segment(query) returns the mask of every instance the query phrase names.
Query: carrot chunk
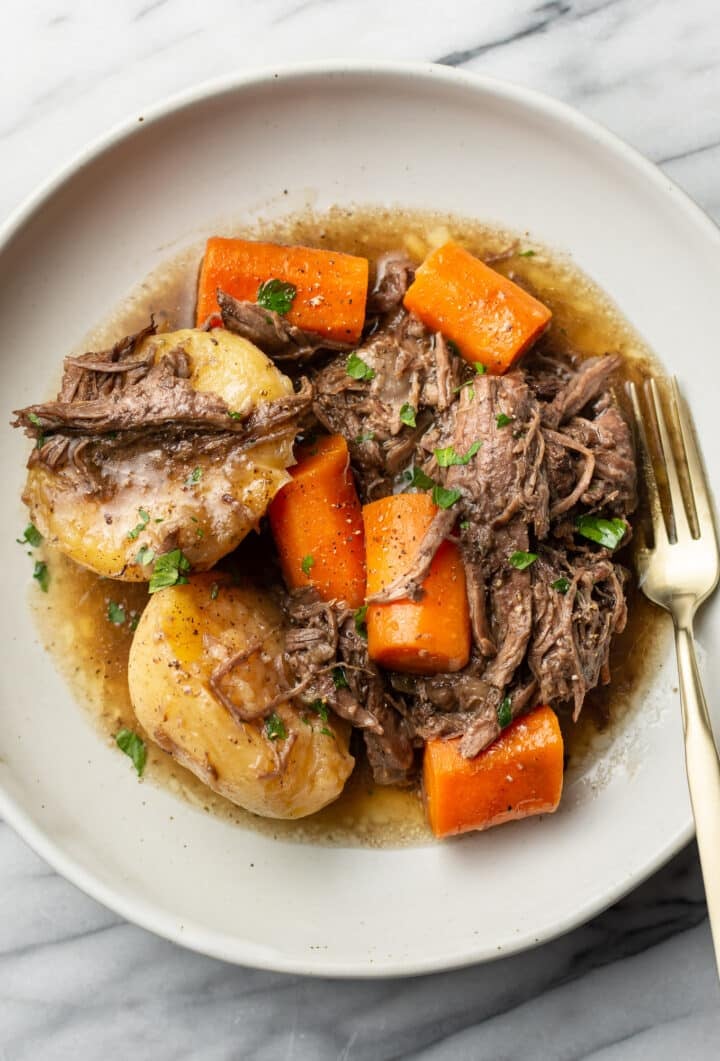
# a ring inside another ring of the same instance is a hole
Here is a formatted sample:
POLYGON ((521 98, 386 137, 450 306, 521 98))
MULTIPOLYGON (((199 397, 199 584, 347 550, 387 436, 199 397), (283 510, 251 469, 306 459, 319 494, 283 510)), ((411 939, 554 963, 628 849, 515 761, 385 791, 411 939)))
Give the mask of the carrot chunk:
POLYGON ((525 352, 547 327, 551 318, 550 310, 520 287, 483 263, 459 245, 451 241, 430 253, 416 272, 415 279, 405 294, 403 305, 433 331, 439 331, 455 344, 466 360, 483 364, 489 373, 502 374, 525 352))
POLYGON ((519 718, 506 728, 495 742, 473 759, 464 759, 459 750, 460 738, 445 741, 438 739, 427 742, 424 753, 423 777, 428 819, 435 837, 444 837, 472 830, 482 830, 527 816, 555 811, 560 801, 563 783, 563 741, 556 715, 548 706, 541 706, 519 718))
POLYGON ((266 282, 276 280, 293 286, 292 301, 286 315, 289 322, 303 329, 336 341, 354 343, 359 340, 364 323, 369 268, 367 259, 338 252, 219 237, 213 237, 208 240, 199 278, 196 321, 199 327, 210 315, 219 313, 216 293, 219 288, 237 299, 245 301, 257 301, 259 289, 266 282))
MULTIPOLYGON (((464 572, 457 546, 445 541, 437 551, 423 586, 423 595, 420 601, 401 600, 389 603, 370 605, 367 612, 368 650, 371 659, 389 669, 427 674, 459 670, 468 663, 470 649, 470 623, 464 572)), ((404 494, 382 498, 363 507, 365 536, 368 595, 377 593, 408 569, 437 510, 430 497, 424 494, 404 494)))
POLYGON ((268 510, 269 519, 287 585, 291 588, 313 585, 324 600, 342 600, 355 609, 362 605, 365 593, 365 566, 362 511, 350 469, 347 444, 341 435, 322 437, 311 445, 298 449, 298 464, 288 470, 293 479, 278 492, 268 510))

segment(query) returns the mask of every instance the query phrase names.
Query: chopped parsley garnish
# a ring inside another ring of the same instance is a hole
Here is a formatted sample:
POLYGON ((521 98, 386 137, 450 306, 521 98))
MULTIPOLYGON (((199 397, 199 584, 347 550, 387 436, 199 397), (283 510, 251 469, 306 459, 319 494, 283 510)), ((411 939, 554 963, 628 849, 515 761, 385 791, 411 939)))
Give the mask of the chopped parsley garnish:
POLYGON ((435 482, 420 468, 414 467, 412 471, 406 472, 406 478, 408 478, 410 487, 425 490, 431 489, 435 486, 435 482))
POLYGON ((346 365, 346 372, 351 378, 362 381, 371 381, 376 375, 375 370, 354 352, 348 358, 346 365))
POLYGON ((127 537, 132 540, 136 540, 145 529, 150 520, 150 515, 142 508, 138 510, 138 514, 140 521, 133 529, 128 532, 127 537))
POLYGON ((500 413, 496 415, 496 425, 499 429, 507 426, 514 421, 514 417, 508 415, 504 413, 500 413))
POLYGON ((311 570, 315 564, 315 560, 312 555, 308 554, 302 558, 301 565, 301 569, 303 573, 307 576, 309 576, 311 570))
POLYGON ((529 258, 535 256, 536 252, 537 251, 530 249, 518 253, 519 257, 529 258))
POLYGON ((624 520, 617 518, 605 518, 588 515, 578 517, 576 524, 576 529, 579 534, 611 550, 616 549, 624 537, 627 530, 627 524, 624 520))
POLYGON ((349 684, 343 667, 338 666, 333 668, 332 673, 332 679, 336 689, 349 688, 349 684))
POLYGON ((503 729, 507 727, 512 722, 512 714, 510 698, 506 696, 501 702, 497 710, 497 718, 499 726, 503 729))
POLYGON ((404 403, 400 410, 399 416, 402 423, 410 427, 416 427, 416 410, 410 403, 404 403))
POLYGON ((362 443, 373 441, 375 436, 374 432, 366 432, 356 437, 355 442, 359 444, 364 444, 362 443))
POLYGON ((155 558, 155 553, 153 549, 146 545, 143 545, 138 552, 135 558, 136 563, 142 566, 149 565, 155 558))
POLYGON ((228 411, 228 416, 234 420, 239 420, 243 419, 243 414, 237 411, 228 411))
POLYGON ((334 735, 328 727, 324 726, 318 731, 322 734, 332 738, 334 735))
POLYGON ((526 569, 532 565, 538 558, 538 555, 533 553, 521 551, 516 551, 508 557, 509 563, 516 569, 521 571, 526 569))
POLYGON ((551 588, 552 588, 561 594, 566 594, 570 586, 570 582, 566 577, 561 577, 551 583, 551 588))
POLYGON ((329 717, 328 707, 325 701, 321 699, 316 699, 309 705, 309 709, 318 715, 323 722, 327 722, 329 717))
POLYGON ((432 492, 432 500, 438 507, 444 510, 449 508, 457 502, 462 495, 460 490, 456 489, 448 489, 438 485, 434 485, 432 492))
POLYGON ((219 592, 219 584, 216 582, 214 582, 211 587, 210 592, 210 599, 214 601, 218 598, 219 592))
POLYGON ((136 630, 140 620, 140 615, 139 613, 132 616, 129 623, 129 628, 132 633, 136 630))
POLYGON ((50 577, 48 568, 46 563, 42 561, 37 561, 34 566, 33 575, 32 577, 37 581, 40 589, 47 594, 48 590, 50 577))
POLYGON ((368 609, 368 605, 363 605, 354 612, 354 619, 355 629, 358 634, 359 635, 366 638, 367 636, 366 618, 368 609))
POLYGON ((273 278, 262 283, 258 289, 256 298, 257 304, 270 311, 282 315, 288 314, 298 290, 292 283, 273 278))
POLYGON ((31 522, 26 528, 23 534, 23 537, 15 540, 20 544, 25 545, 25 544, 29 545, 33 548, 36 548, 40 546, 43 540, 42 536, 35 526, 31 522))
POLYGON ((39 427, 41 422, 37 414, 33 413, 29 413, 28 416, 29 421, 35 426, 39 427))
POLYGON ((147 756, 147 751, 145 743, 137 734, 126 728, 122 728, 117 734, 115 738, 117 746, 131 759, 138 775, 142 776, 145 767, 147 756))
POLYGON ((470 521, 468 520, 464 520, 460 522, 459 527, 461 531, 467 530, 470 526, 470 521))
POLYGON ((435 449, 435 456, 439 466, 444 468, 455 465, 467 465, 473 456, 475 456, 483 444, 479 441, 475 441, 469 448, 467 452, 464 456, 457 453, 452 445, 443 449, 435 449))
POLYGON ((107 617, 110 623, 119 626, 125 624, 126 614, 123 606, 112 601, 108 602, 107 617))
POLYGON ((157 557, 148 588, 151 594, 165 588, 180 584, 188 584, 187 572, 191 569, 190 562, 179 548, 157 557))
POLYGON ((486 367, 484 363, 480 362, 474 362, 474 367, 476 374, 480 375, 484 375, 486 372, 486 367))
POLYGON ((270 740, 285 739, 287 736, 287 729, 282 719, 274 712, 265 719, 265 734, 270 740))
POLYGON ((186 485, 191 486, 199 482, 202 476, 202 469, 199 467, 195 467, 192 472, 188 477, 185 482, 186 485))

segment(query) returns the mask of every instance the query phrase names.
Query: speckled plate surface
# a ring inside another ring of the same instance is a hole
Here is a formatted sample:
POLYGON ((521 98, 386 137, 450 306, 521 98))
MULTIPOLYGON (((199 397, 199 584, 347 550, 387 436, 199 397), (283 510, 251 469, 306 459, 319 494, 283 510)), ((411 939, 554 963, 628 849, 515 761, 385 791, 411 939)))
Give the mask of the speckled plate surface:
MULTIPOLYGON (((110 134, 40 192, 7 224, 0 242, 0 299, 5 419, 56 375, 59 359, 141 279, 167 257, 205 237, 219 218, 274 217, 311 200, 318 209, 353 202, 451 211, 513 228, 566 252, 605 289, 663 362, 683 380, 710 463, 720 441, 716 405, 715 305, 720 284, 720 235, 710 221, 658 170, 609 134, 566 107, 522 89, 437 67, 338 63, 269 71, 216 83, 171 101, 110 134)), ((4 578, 0 811, 42 856, 78 886, 131 920, 194 949, 239 963, 295 972, 339 976, 408 974, 458 966, 520 950, 572 927, 622 895, 677 850, 693 832, 684 776, 674 663, 665 645, 641 703, 617 727, 597 764, 569 780, 559 813, 446 844, 394 850, 327 848, 287 843, 212 818, 152 784, 139 785, 123 759, 103 743, 40 648, 26 601, 27 566, 21 562, 13 531, 23 518, 19 499, 27 443, 7 429, 1 449, 7 518, 1 550, 4 578)), ((701 645, 718 642, 718 610, 709 607, 699 631, 701 645)), ((718 686, 720 665, 709 657, 705 670, 708 688, 718 686)))

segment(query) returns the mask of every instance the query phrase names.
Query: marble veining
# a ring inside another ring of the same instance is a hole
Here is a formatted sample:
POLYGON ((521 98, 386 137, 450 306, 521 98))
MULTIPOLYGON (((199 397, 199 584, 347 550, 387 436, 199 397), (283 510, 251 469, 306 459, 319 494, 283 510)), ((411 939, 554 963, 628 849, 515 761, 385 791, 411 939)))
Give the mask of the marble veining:
MULTIPOLYGON (((588 925, 536 950, 488 965, 412 980, 333 982, 236 968, 187 952, 121 920, 54 874, 5 824, 0 828, 0 1059, 186 1058, 431 1059, 635 1059, 714 1058, 720 1055, 719 996, 695 845, 691 845, 648 882, 588 925)), ((278 62, 336 57, 432 60, 520 82, 551 94, 600 121, 656 161, 716 219, 720 218, 720 19, 715 0, 507 0, 496 4, 458 0, 399 0, 391 5, 382 0, 208 0, 118 0, 113 5, 84 0, 6 0, 0 126, 3 178, 0 188, 0 216, 5 217, 33 188, 105 129, 163 97, 210 77, 278 62)))

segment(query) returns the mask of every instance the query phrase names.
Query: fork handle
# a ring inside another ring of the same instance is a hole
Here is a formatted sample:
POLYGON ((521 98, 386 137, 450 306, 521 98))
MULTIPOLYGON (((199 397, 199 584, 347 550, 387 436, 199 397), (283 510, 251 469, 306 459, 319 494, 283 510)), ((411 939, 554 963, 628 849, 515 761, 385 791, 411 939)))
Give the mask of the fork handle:
POLYGON ((707 905, 716 959, 720 974, 720 764, 698 668, 692 626, 683 624, 675 626, 675 633, 685 746, 686 767, 706 896, 707 905))

